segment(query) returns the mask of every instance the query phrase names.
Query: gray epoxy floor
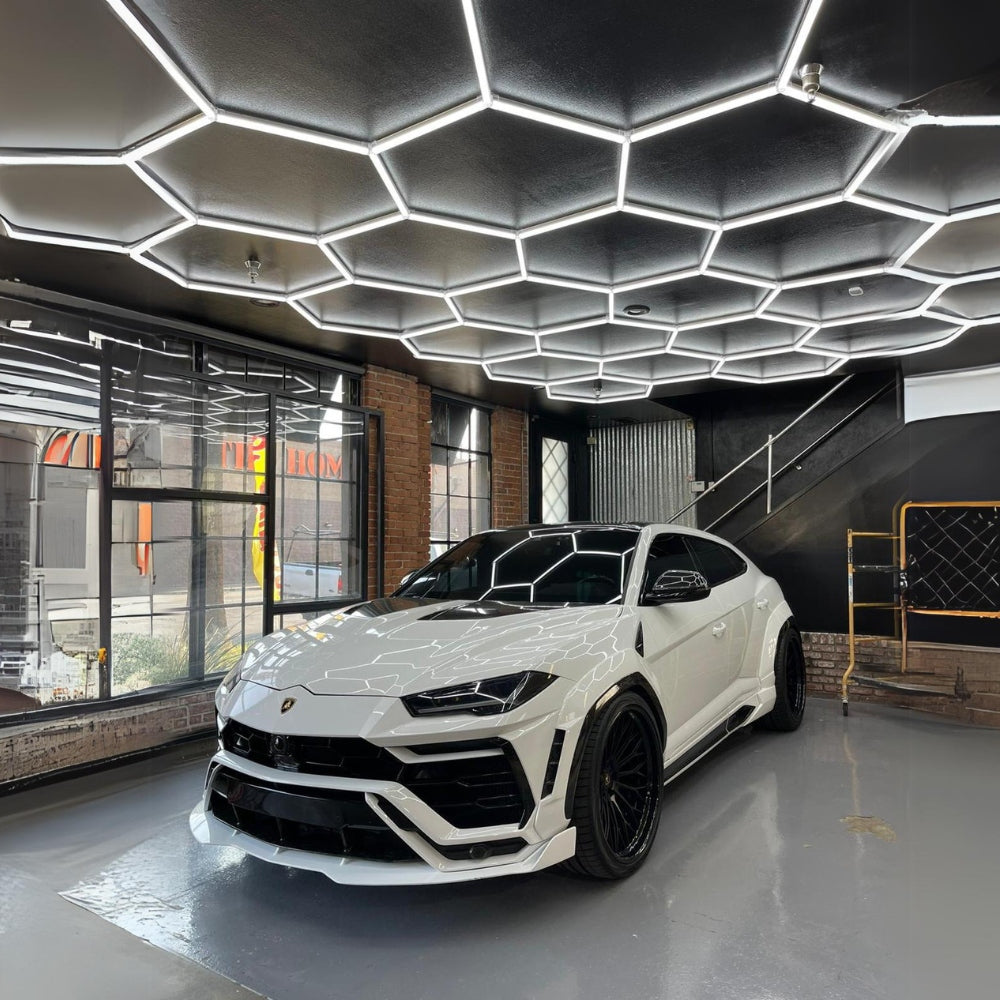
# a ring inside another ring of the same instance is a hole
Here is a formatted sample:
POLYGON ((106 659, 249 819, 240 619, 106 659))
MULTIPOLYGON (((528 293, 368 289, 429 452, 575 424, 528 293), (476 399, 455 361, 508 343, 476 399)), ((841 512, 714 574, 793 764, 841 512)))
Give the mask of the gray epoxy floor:
POLYGON ((259 994, 278 1000, 400 998, 619 998, 802 1000, 993 997, 1000 988, 1000 731, 964 727, 913 713, 858 705, 846 720, 835 701, 811 700, 803 728, 794 734, 743 733, 667 790, 659 837, 646 867, 624 884, 591 884, 552 873, 444 887, 370 889, 338 886, 317 875, 277 868, 225 849, 202 848, 189 837, 185 815, 202 787, 204 760, 179 755, 0 799, 0 996, 240 1000, 259 994))

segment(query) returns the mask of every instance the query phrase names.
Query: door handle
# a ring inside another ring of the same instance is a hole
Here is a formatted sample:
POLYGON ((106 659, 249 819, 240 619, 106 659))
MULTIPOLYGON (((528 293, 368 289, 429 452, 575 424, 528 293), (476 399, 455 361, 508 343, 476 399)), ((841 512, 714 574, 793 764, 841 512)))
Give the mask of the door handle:
POLYGON ((718 623, 712 627, 712 632, 713 636, 717 638, 721 638, 727 628, 726 623, 718 623))
POLYGON ((765 598, 761 598, 755 602, 756 608, 761 610, 766 609, 769 605, 769 599, 765 598))

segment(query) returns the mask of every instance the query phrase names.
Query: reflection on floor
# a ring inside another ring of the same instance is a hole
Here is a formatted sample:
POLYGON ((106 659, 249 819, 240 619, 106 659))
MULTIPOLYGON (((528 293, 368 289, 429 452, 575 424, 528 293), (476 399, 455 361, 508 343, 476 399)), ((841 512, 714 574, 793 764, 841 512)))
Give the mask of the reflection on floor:
POLYGON ((932 998, 994 995, 1000 934, 1000 872, 995 849, 1000 820, 1000 734, 899 711, 860 705, 844 720, 837 702, 812 700, 802 729, 794 735, 744 733, 667 790, 658 841, 645 868, 623 884, 592 884, 552 873, 435 888, 352 888, 192 842, 185 817, 203 782, 203 761, 165 758, 0 800, 0 980, 3 996, 121 997, 243 999, 257 993, 276 1000, 395 997, 465 1000, 470 997, 597 998, 824 998, 932 998))

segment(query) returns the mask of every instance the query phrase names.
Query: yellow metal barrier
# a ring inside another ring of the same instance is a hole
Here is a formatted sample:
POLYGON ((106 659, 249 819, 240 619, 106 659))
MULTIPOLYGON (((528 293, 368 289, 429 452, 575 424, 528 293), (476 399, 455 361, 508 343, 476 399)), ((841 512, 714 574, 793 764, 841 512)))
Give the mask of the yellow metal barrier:
MULTIPOLYGON (((842 678, 841 690, 844 716, 848 715, 848 687, 856 665, 856 644, 865 641, 877 641, 877 637, 858 637, 855 633, 855 609, 874 609, 891 610, 898 616, 898 628, 894 628, 901 638, 901 656, 900 673, 905 675, 907 668, 908 613, 1000 619, 1000 607, 917 607, 912 604, 909 596, 911 563, 907 549, 907 516, 920 510, 952 509, 991 510, 1000 515, 1000 501, 965 502, 951 501, 946 502, 906 502, 899 508, 899 533, 847 531, 848 617, 849 661, 842 678), (858 602, 854 600, 854 575, 859 572, 878 572, 898 574, 894 592, 897 598, 892 602, 858 602), (857 564, 854 557, 854 541, 859 538, 888 540, 893 543, 893 564, 857 564)), ((975 556, 961 551, 966 565, 950 567, 960 579, 967 579, 973 570, 982 571, 986 579, 996 580, 996 573, 988 567, 981 567, 975 560, 975 556)), ((989 539, 979 547, 985 555, 996 542, 996 516, 987 525, 989 539)), ((990 597, 974 586, 984 595, 984 604, 997 603, 996 595, 990 597)), ((914 692, 918 688, 896 684, 898 688, 914 692)), ((893 687, 893 683, 879 682, 886 687, 893 687)))

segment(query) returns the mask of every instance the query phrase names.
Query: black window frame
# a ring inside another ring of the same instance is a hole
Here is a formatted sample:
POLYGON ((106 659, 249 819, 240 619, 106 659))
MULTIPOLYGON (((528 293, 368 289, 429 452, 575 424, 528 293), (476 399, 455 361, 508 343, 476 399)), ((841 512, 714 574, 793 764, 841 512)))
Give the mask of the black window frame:
MULTIPOLYGON (((472 498, 486 500, 488 515, 488 524, 473 526, 470 521, 468 534, 462 538, 451 538, 452 510, 452 498, 461 496, 451 492, 450 475, 446 475, 446 494, 434 492, 432 474, 429 470, 431 504, 434 497, 444 496, 446 500, 446 537, 435 536, 433 529, 433 507, 431 512, 428 557, 434 561, 449 549, 467 538, 493 528, 492 493, 492 408, 441 394, 431 395, 432 419, 430 429, 431 456, 435 449, 443 449, 448 460, 453 453, 464 453, 477 458, 485 458, 487 470, 487 497, 482 497, 473 493, 472 478, 470 474, 469 491, 463 498, 471 503, 472 498), (450 428, 452 410, 465 410, 469 412, 469 426, 473 409, 477 411, 485 421, 487 440, 487 449, 465 448, 451 444, 448 439, 450 428), (445 440, 436 440, 433 415, 435 406, 444 406, 447 414, 445 440), (434 555, 435 546, 445 546, 444 550, 434 555)), ((445 469, 451 469, 451 462, 446 460, 445 469)))

